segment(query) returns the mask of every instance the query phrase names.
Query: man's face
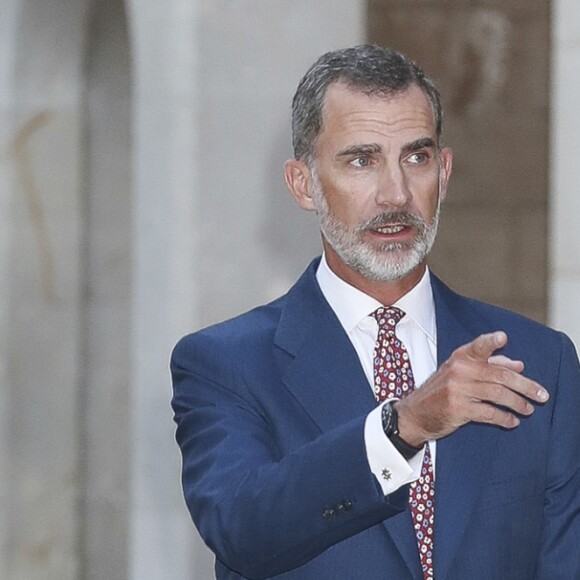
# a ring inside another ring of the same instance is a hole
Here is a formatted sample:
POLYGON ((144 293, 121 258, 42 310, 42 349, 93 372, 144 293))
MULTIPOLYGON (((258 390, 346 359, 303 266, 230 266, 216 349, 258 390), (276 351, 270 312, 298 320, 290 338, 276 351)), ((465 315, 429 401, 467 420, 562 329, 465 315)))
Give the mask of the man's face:
POLYGON ((419 87, 413 86, 404 92, 391 97, 369 96, 337 83, 328 88, 323 116, 323 127, 315 143, 315 157, 311 175, 311 194, 315 210, 318 214, 329 263, 338 260, 366 279, 385 281, 401 279, 423 264, 436 236, 440 202, 445 193, 451 166, 451 152, 447 149, 439 150, 432 108, 428 99, 419 87))

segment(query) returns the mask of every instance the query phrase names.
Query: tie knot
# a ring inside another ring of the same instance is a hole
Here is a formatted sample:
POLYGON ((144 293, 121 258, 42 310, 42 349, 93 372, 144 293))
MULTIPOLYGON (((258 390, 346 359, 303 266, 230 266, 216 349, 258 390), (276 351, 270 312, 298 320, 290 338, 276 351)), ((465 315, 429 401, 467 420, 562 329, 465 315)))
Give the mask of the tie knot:
POLYGON ((405 316, 405 312, 398 308, 393 306, 387 307, 380 307, 372 313, 378 324, 379 330, 394 331, 397 323, 405 316))

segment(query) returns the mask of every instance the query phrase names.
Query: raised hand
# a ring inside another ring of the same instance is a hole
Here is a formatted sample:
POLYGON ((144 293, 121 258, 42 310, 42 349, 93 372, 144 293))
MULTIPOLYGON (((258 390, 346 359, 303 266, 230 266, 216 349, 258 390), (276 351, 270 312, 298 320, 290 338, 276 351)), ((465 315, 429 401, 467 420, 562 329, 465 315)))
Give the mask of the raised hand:
POLYGON ((520 421, 519 416, 529 416, 534 410, 532 403, 545 403, 548 399, 548 393, 542 386, 521 374, 524 367, 523 363, 493 353, 507 344, 507 336, 503 331, 482 335, 455 350, 450 357, 422 386, 396 404, 399 417, 400 436, 412 446, 419 446, 429 439, 439 439, 453 432, 469 422, 486 423, 509 429, 517 426, 520 421))

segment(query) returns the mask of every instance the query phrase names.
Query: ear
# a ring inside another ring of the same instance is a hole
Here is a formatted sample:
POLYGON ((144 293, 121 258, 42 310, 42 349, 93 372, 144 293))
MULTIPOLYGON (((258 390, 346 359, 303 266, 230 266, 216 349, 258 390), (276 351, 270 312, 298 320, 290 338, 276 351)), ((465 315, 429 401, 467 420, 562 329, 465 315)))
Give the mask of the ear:
POLYGON ((442 202, 445 199, 448 185, 452 170, 452 166, 453 154, 452 149, 448 147, 443 147, 439 153, 440 161, 439 179, 440 193, 440 198, 442 202))
POLYGON ((308 211, 315 211, 315 207, 312 195, 312 178, 310 168, 302 161, 291 159, 286 162, 284 168, 284 176, 287 187, 297 204, 302 208, 308 211))

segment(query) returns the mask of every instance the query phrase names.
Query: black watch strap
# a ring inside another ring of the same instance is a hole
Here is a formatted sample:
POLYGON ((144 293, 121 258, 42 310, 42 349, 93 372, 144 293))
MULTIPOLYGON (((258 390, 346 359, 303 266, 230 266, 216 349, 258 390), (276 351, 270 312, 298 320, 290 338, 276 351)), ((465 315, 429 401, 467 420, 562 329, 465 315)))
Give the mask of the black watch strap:
POLYGON ((402 439, 399 434, 398 425, 398 412, 390 401, 382 406, 382 424, 385 434, 397 450, 406 459, 410 459, 422 450, 422 447, 414 447, 402 439))

